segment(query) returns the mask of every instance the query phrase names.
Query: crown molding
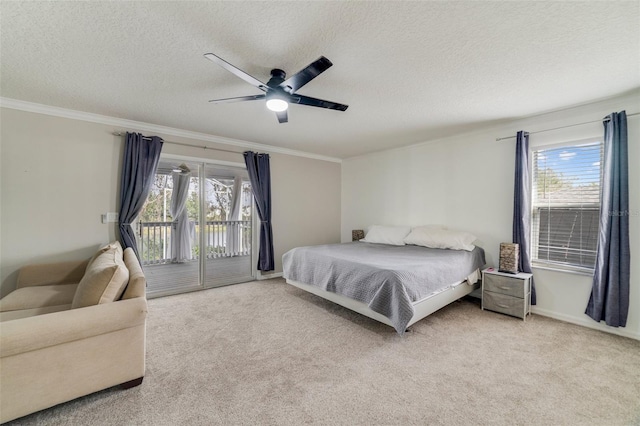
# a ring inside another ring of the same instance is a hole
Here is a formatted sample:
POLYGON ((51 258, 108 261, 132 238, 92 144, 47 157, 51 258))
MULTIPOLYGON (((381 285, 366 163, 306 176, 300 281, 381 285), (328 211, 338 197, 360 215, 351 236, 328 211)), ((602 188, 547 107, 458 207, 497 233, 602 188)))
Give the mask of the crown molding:
POLYGON ((160 133, 164 135, 180 137, 195 140, 257 150, 270 153, 276 153, 338 163, 343 161, 339 158, 326 156, 278 147, 247 141, 229 138, 147 123, 63 108, 19 100, 10 98, 0 97, 0 107, 53 116, 89 122, 113 126, 119 130, 160 133))

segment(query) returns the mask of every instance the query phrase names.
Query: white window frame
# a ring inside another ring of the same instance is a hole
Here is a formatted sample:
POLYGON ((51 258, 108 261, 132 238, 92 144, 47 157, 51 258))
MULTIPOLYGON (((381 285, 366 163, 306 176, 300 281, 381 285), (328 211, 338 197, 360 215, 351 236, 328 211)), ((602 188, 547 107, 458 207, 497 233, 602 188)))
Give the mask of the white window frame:
MULTIPOLYGON (((530 173, 530 203, 531 207, 530 216, 530 253, 531 263, 533 268, 550 270, 573 273, 593 276, 594 268, 581 267, 581 266, 557 262, 541 260, 536 259, 538 251, 539 235, 535 235, 535 212, 536 208, 534 205, 534 179, 535 179, 533 166, 534 152, 562 148, 577 147, 597 143, 604 144, 602 136, 550 144, 543 144, 529 147, 529 163, 528 165, 530 173)), ((600 189, 602 189, 603 177, 603 158, 601 158, 600 173, 600 189)), ((600 204, 599 201, 596 206, 599 208, 600 204)), ((562 207, 562 205, 558 205, 554 207, 562 207)), ((567 204, 566 207, 574 207, 567 204)))

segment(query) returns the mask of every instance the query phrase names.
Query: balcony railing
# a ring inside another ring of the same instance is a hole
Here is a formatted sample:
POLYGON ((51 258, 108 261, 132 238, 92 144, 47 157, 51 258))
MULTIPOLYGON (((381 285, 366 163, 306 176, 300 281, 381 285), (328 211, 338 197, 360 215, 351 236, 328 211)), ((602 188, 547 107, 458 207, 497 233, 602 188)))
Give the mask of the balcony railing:
MULTIPOLYGON (((192 246, 192 255, 191 260, 197 260, 201 253, 200 246, 200 233, 204 231, 205 253, 207 259, 236 256, 246 256, 251 254, 251 221, 207 221, 202 230, 198 222, 190 222, 190 235, 192 246)), ((173 222, 138 222, 138 248, 142 265, 147 265, 171 263, 171 240, 173 228, 173 222)))

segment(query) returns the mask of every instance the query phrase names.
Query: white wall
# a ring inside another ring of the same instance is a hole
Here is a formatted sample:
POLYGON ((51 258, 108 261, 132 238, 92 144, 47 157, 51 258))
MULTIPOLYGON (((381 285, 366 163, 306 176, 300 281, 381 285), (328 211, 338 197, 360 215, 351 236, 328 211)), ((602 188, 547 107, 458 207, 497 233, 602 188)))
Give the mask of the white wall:
MULTIPOLYGON (((98 246, 116 238, 116 224, 101 224, 101 214, 117 211, 123 138, 112 134, 121 127, 4 108, 0 108, 1 133, 0 220, 1 239, 0 244, 0 294, 4 295, 13 289, 18 268, 26 264, 88 258, 98 246)), ((281 255, 294 246, 338 242, 340 238, 340 163, 271 153, 274 247, 277 272, 281 272, 281 255)), ((241 154, 187 147, 165 143, 163 153, 240 163, 244 162, 241 154)), ((212 146, 212 143, 159 134, 167 141, 212 146)))
MULTIPOLYGON (((531 132, 600 119, 614 111, 640 112, 640 92, 598 103, 510 122, 488 130, 427 142, 409 147, 348 159, 342 162, 342 206, 341 241, 350 241, 352 229, 361 229, 372 224, 405 224, 414 225, 441 223, 453 228, 469 231, 478 236, 480 246, 485 249, 488 265, 497 265, 499 243, 511 241, 513 200, 515 139, 496 141, 496 138, 514 135, 519 129, 531 132)), ((640 339, 640 116, 629 117, 630 221, 632 263, 630 311, 626 328, 617 329, 598 324, 584 314, 591 287, 591 280, 589 276, 537 269, 533 271, 537 288, 538 304, 534 309, 536 313, 640 339)), ((603 131, 602 123, 598 122, 563 129, 532 134, 530 138, 531 147, 601 136, 603 131)))
POLYGON ((292 248, 300 246, 336 243, 340 242, 340 197, 341 169, 339 163, 331 163, 305 158, 276 154, 271 154, 271 161, 273 218, 272 222, 274 235, 275 271, 282 271, 282 255, 292 248))

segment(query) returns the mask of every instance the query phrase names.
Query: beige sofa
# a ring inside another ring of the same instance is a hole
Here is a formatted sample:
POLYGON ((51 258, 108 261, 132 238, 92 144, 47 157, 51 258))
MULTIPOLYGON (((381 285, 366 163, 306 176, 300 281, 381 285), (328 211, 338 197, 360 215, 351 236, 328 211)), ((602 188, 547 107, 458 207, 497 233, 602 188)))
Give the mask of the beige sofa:
POLYGON ((19 271, 17 288, 0 301, 0 422, 6 422, 69 400, 117 385, 127 388, 141 384, 145 371, 145 335, 147 304, 145 292, 146 282, 142 269, 132 249, 128 248, 123 252, 118 242, 101 248, 91 260, 24 267, 19 271))

